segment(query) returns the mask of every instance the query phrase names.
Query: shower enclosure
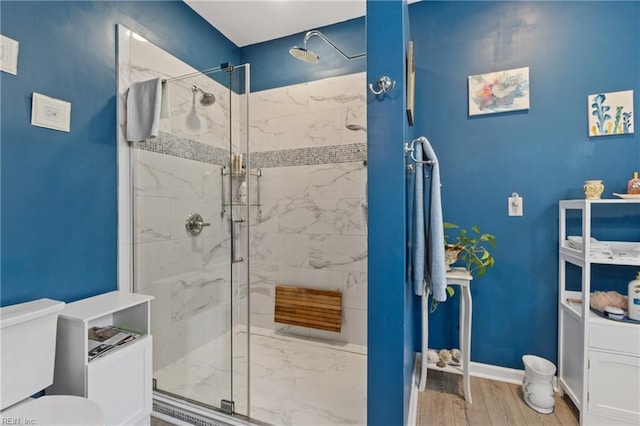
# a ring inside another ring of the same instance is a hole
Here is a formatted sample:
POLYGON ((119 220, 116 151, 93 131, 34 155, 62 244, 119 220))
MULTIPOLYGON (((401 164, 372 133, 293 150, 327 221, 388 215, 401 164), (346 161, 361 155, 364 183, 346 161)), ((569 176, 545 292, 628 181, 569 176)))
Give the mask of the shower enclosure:
POLYGON ((136 81, 163 78, 169 94, 169 105, 161 116, 159 136, 144 142, 124 145, 129 155, 130 194, 120 194, 122 213, 131 212, 131 247, 121 246, 122 253, 131 252, 130 278, 134 291, 154 296, 151 317, 154 346, 154 398, 171 406, 156 404, 154 410, 176 416, 173 406, 187 407, 192 414, 200 407, 249 417, 272 424, 366 424, 366 226, 364 214, 366 181, 366 86, 364 73, 249 93, 249 64, 198 71, 129 31, 128 42, 120 41, 120 83, 123 88, 136 81), (281 284, 342 292, 342 331, 332 332, 274 322, 275 287, 281 284))
POLYGON ((154 368, 155 390, 203 403, 224 411, 247 414, 247 333, 248 313, 247 282, 249 262, 248 241, 251 210, 258 207, 253 190, 260 171, 252 169, 247 151, 247 97, 248 65, 232 66, 165 79, 170 95, 170 115, 161 124, 158 138, 133 146, 134 228, 134 291, 155 295, 162 307, 153 311, 155 349, 154 368), (208 377, 215 377, 205 388, 199 385, 208 377))
POLYGON ((260 172, 251 166, 247 148, 247 126, 249 65, 224 66, 199 72, 132 33, 128 45, 129 60, 120 71, 132 82, 161 77, 169 97, 164 108, 157 137, 130 145, 132 257, 132 277, 134 291, 155 296, 152 312, 152 332, 154 339, 154 390, 229 412, 247 414, 248 400, 248 332, 248 242, 250 217, 258 207, 255 188, 260 172), (213 378, 206 387, 201 385, 206 378, 213 378))

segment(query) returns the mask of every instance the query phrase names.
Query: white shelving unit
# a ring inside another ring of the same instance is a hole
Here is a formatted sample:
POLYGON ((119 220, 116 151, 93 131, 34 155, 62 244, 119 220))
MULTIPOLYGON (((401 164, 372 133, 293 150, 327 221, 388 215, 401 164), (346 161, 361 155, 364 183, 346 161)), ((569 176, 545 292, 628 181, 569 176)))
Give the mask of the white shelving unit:
MULTIPOLYGON (((558 386, 561 394, 566 392, 580 411, 580 425, 605 424, 640 424, 640 325, 605 319, 590 310, 590 292, 600 290, 592 287, 591 268, 594 264, 640 266, 640 259, 631 257, 621 258, 607 258, 591 255, 590 239, 592 235, 592 208, 601 204, 600 210, 618 204, 637 204, 633 214, 640 217, 640 199, 604 199, 600 200, 573 200, 561 201, 559 205, 559 300, 558 329, 558 386), (583 246, 581 251, 567 245, 567 213, 570 209, 581 212, 583 246), (567 291, 566 275, 567 263, 581 267, 581 291, 567 291)), ((622 241, 607 241, 614 252, 631 250, 640 247, 640 242, 622 241)), ((621 287, 621 293, 626 293, 626 282, 621 287)))
POLYGON ((102 408, 107 425, 149 425, 152 408, 152 337, 150 333, 150 302, 153 296, 117 291, 104 294, 67 304, 59 316, 58 325, 54 382, 45 392, 49 395, 74 395, 88 398, 98 403, 102 408), (109 351, 98 357, 88 361, 88 331, 90 327, 111 325, 141 333, 140 337, 109 351))

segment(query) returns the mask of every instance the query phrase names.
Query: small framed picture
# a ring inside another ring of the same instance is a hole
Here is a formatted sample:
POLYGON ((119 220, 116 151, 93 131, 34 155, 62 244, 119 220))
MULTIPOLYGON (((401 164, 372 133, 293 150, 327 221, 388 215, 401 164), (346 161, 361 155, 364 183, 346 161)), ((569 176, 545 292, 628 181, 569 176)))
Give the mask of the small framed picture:
POLYGON ((32 109, 31 124, 35 126, 43 127, 61 131, 70 132, 70 125, 71 103, 61 100, 53 98, 34 92, 32 99, 32 109))
POLYGON ((0 70, 17 76, 17 68, 18 56, 19 42, 5 36, 0 35, 0 70))

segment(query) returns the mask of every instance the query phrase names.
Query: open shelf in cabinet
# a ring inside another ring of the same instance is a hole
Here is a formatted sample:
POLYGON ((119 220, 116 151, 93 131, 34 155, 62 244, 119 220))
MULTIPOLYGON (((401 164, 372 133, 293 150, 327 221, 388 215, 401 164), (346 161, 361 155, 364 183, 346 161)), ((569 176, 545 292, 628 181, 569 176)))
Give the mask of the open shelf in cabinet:
POLYGON ((45 392, 51 395, 73 395, 90 398, 99 404, 105 415, 106 424, 147 424, 151 410, 152 378, 152 337, 150 333, 150 302, 153 296, 118 291, 114 291, 67 304, 59 316, 56 350, 54 382, 45 392), (89 361, 88 356, 88 330, 92 327, 103 327, 114 326, 137 332, 140 336, 89 361))
MULTIPOLYGON (((640 324, 618 321, 602 317, 589 308, 592 290, 604 290, 598 274, 602 274, 602 268, 592 268, 596 265, 611 265, 605 268, 640 267, 640 235, 628 220, 636 221, 640 220, 640 199, 602 199, 598 200, 568 200, 559 202, 559 238, 558 242, 559 262, 558 338, 558 381, 560 393, 566 392, 580 411, 580 424, 640 424, 640 389, 637 385, 637 379, 640 375, 640 324), (596 242, 607 244, 613 255, 591 254, 591 238, 594 234, 603 237, 596 242), (567 240, 569 227, 573 235, 581 236, 585 244, 578 248, 570 246, 567 240), (580 269, 568 274, 570 264, 580 269), (570 277, 573 285, 569 291, 566 283, 570 277), (613 386, 615 376, 617 385, 613 386)), ((621 282, 619 290, 623 295, 626 291, 626 282, 621 282)), ((617 282, 608 284, 618 286, 617 282)))

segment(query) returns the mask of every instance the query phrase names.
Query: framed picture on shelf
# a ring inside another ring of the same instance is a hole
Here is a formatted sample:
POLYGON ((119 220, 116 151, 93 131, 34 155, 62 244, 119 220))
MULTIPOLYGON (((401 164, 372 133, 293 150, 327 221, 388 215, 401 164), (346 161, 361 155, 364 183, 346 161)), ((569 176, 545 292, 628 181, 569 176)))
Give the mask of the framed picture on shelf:
POLYGON ((415 63, 414 54, 413 41, 409 41, 407 49, 407 113, 408 121, 409 125, 413 126, 414 122, 415 89, 415 63))
POLYGON ((31 124, 35 126, 43 127, 61 131, 70 132, 70 123, 71 103, 61 100, 53 98, 34 92, 32 99, 32 109, 31 124))

